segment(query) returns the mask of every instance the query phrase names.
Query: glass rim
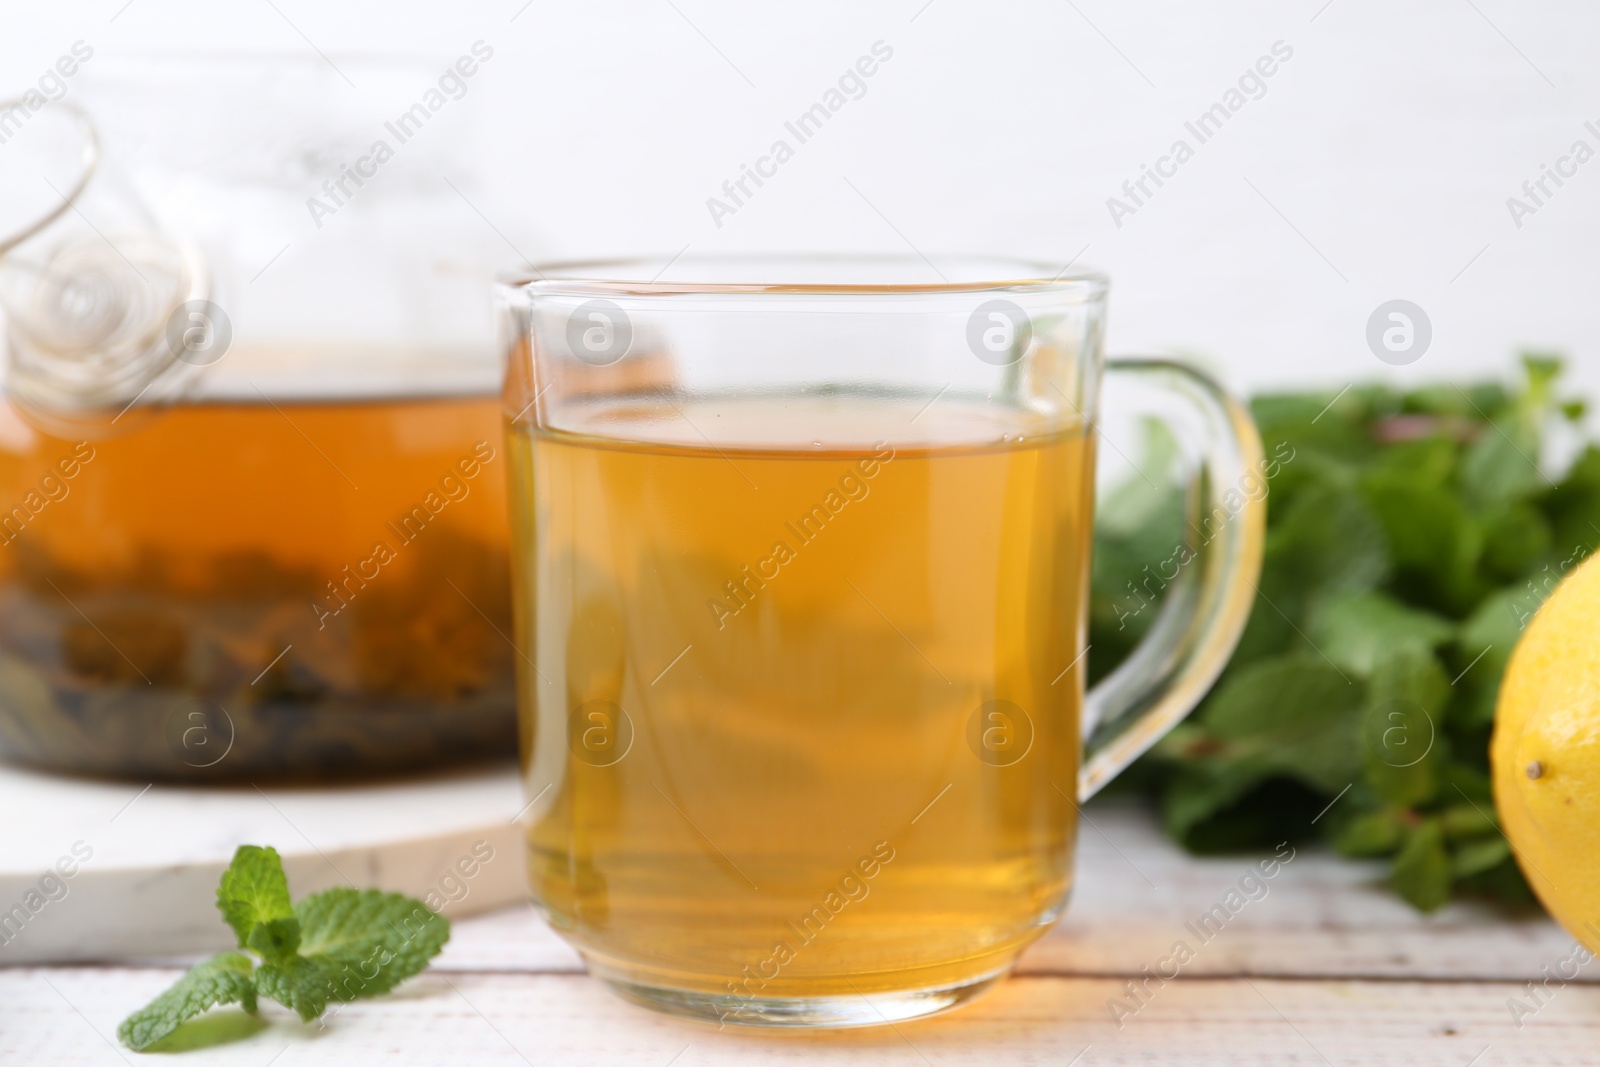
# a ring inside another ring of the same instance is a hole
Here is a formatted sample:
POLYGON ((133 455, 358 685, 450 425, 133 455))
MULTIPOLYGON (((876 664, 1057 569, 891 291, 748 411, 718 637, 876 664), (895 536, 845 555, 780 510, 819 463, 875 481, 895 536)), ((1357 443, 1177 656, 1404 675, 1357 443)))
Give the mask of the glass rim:
POLYGON ((498 287, 506 291, 528 290, 536 294, 595 297, 721 294, 871 296, 954 294, 991 291, 1064 294, 1084 301, 1102 298, 1109 289, 1109 278, 1103 271, 1071 261, 1063 264, 1006 256, 971 255, 928 257, 918 255, 796 254, 751 253, 552 261, 502 270, 495 275, 498 287), (846 281, 846 275, 874 270, 925 276, 930 272, 939 275, 938 281, 846 281), (830 267, 838 268, 839 280, 798 280, 800 276, 830 267), (690 269, 713 280, 662 279, 665 273, 690 269), (1008 268, 998 271, 974 269, 982 266, 1008 268))

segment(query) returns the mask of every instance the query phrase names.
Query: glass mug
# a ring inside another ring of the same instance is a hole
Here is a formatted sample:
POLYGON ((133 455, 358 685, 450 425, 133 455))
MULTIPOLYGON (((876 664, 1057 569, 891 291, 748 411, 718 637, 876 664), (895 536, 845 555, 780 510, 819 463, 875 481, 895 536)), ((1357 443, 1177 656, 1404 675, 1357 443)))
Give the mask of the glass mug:
POLYGON ((1172 361, 1102 361, 1106 278, 1026 262, 760 258, 554 265, 502 278, 498 305, 509 361, 505 398, 528 872, 536 904, 597 975, 630 1000, 719 1023, 771 1026, 869 1026, 949 1009, 995 983, 1062 912, 1070 888, 1078 806, 1182 718, 1220 673, 1245 624, 1261 560, 1265 504, 1248 487, 1260 475, 1261 443, 1245 409, 1199 372, 1172 361), (1139 380, 1186 421, 1199 471, 1191 498, 1193 536, 1155 627, 1128 661, 1087 694, 1084 682, 1098 392, 1104 372, 1139 380))

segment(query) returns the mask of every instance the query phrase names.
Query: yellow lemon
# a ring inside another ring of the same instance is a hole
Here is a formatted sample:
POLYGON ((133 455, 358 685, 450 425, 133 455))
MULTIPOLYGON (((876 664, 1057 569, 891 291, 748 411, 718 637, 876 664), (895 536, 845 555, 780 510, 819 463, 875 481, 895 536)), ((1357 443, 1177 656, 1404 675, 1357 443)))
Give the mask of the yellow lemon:
POLYGON ((1600 950, 1600 556, 1595 556, 1569 575, 1531 621, 1511 657, 1499 696, 1490 754, 1495 800, 1502 826, 1526 878, 1551 915, 1591 950, 1600 950))

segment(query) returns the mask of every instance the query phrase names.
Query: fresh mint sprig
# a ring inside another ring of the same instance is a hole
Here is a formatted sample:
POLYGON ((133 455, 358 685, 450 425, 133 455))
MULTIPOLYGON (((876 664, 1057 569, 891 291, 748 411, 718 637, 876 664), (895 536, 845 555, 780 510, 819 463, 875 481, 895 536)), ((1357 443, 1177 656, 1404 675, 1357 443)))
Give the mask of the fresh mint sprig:
MULTIPOLYGON (((1260 474, 1269 487, 1265 558, 1254 612, 1230 664, 1200 708, 1133 768, 1122 788, 1138 788, 1157 801, 1167 833, 1195 852, 1269 848, 1286 838, 1323 838, 1346 856, 1388 859, 1393 890, 1420 910, 1433 911, 1461 892, 1526 903, 1531 897, 1496 821, 1486 755, 1501 676, 1522 628, 1562 577, 1600 545, 1600 446, 1578 442, 1585 405, 1560 393, 1558 359, 1529 354, 1515 383, 1464 382, 1400 389, 1376 382, 1317 392, 1257 396, 1251 404, 1270 462, 1260 474)), ((1105 501, 1097 521, 1091 613, 1091 678, 1113 668, 1154 622, 1162 595, 1190 557, 1174 549, 1208 533, 1186 510, 1185 495, 1135 477, 1105 501)), ((1172 467, 1173 443, 1154 435, 1139 468, 1147 473, 1172 467)))
POLYGON ((381 995, 425 968, 449 938, 449 922, 420 901, 400 894, 350 888, 332 888, 292 904, 280 856, 273 847, 241 846, 221 878, 216 905, 244 951, 223 952, 195 966, 160 996, 122 1022, 117 1034, 126 1046, 142 1052, 174 1032, 183 1023, 215 1006, 237 1003, 253 1014, 261 995, 288 1007, 308 1022, 322 1015, 330 1002, 344 1002, 381 995))

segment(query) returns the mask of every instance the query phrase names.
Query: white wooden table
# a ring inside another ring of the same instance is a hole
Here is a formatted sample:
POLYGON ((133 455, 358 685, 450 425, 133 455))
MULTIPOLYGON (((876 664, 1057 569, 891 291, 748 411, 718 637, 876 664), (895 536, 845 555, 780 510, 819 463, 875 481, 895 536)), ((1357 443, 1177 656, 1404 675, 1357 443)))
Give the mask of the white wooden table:
MULTIPOLYGON (((1017 976, 965 1009, 930 1020, 864 1031, 771 1035, 686 1023, 625 1004, 583 974, 577 957, 525 906, 456 921, 453 940, 432 969, 387 998, 349 1005, 320 1030, 265 1002, 258 1021, 232 1008, 215 1012, 206 1025, 243 1038, 189 1053, 177 1062, 282 1067, 318 1064, 560 1064, 692 1067, 703 1064, 824 1063, 888 1065, 1027 1064, 1403 1064, 1407 1067, 1600 1062, 1600 962, 1586 965, 1575 981, 1532 998, 1524 985, 1572 954, 1573 940, 1546 919, 1511 920, 1479 906, 1457 905, 1422 919, 1375 882, 1379 869, 1303 850, 1205 944, 1185 926, 1224 900, 1255 861, 1243 857, 1197 860, 1167 844, 1143 812, 1093 805, 1081 837, 1078 884, 1067 918, 1027 954, 1017 976), (1137 1013, 1114 1022, 1108 1001, 1119 997, 1131 1008, 1124 984, 1159 966, 1180 938, 1196 949, 1177 979, 1157 986, 1137 1013), (1534 1011, 1514 1019, 1512 997, 1534 1011)), ((115 1044, 117 1021, 175 979, 177 968, 155 964, 0 968, 0 1065, 107 1064, 142 1059, 115 1044)))

